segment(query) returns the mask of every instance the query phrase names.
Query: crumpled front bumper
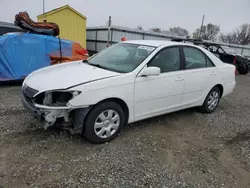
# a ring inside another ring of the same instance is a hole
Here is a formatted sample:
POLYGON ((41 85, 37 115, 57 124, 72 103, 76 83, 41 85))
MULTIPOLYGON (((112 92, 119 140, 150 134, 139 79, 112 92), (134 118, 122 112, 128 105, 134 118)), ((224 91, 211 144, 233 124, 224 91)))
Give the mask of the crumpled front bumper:
POLYGON ((77 133, 82 133, 83 129, 83 125, 86 114, 87 114, 91 107, 87 106, 79 109, 73 108, 70 106, 66 106, 62 107, 58 106, 47 106, 39 104, 34 103, 34 97, 35 95, 38 91, 29 87, 25 85, 25 87, 22 87, 21 96, 21 100, 24 108, 34 117, 39 120, 42 125, 46 129, 51 126, 53 126, 58 118, 63 118, 64 120, 63 124, 61 124, 62 128, 69 130, 72 132, 77 133), (70 113, 73 111, 74 109, 74 113, 70 113))
POLYGON ((21 95, 21 99, 23 106, 30 114, 41 122, 42 122, 42 117, 43 119, 42 112, 33 105, 31 100, 26 96, 25 95, 22 90, 21 95))
POLYGON ((33 97, 38 91, 35 90, 27 86, 22 88, 21 96, 21 100, 24 107, 31 115, 37 119, 38 119, 45 129, 46 129, 51 126, 53 126, 58 118, 63 117, 64 119, 64 123, 69 122, 69 113, 71 110, 71 108, 69 107, 57 107, 40 105, 35 103, 33 97))

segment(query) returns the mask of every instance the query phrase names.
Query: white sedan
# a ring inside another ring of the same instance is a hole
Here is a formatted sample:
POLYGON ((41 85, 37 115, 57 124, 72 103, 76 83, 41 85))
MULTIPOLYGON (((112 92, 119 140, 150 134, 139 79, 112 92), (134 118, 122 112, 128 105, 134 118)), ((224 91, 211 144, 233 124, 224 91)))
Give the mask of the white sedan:
POLYGON ((224 63, 207 50, 200 47, 188 44, 165 41, 150 41, 142 40, 140 41, 127 41, 116 44, 104 50, 92 57, 87 61, 80 61, 52 66, 40 69, 32 73, 24 80, 22 88, 22 101, 25 108, 38 119, 43 122, 45 128, 53 125, 58 120, 65 122, 62 126, 76 133, 82 133, 85 138, 94 143, 101 143, 109 141, 115 138, 125 124, 160 115, 192 107, 198 107, 202 112, 209 113, 214 112, 221 98, 232 92, 235 86, 235 66, 224 63))

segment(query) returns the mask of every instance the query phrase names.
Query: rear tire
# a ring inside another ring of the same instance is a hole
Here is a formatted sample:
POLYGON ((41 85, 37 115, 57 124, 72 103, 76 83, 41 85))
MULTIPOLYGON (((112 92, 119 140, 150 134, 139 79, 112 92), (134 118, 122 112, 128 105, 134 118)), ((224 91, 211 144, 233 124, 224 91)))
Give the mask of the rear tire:
POLYGON ((215 87, 211 89, 206 98, 203 104, 199 109, 202 113, 209 113, 207 114, 214 112, 216 109, 219 103, 221 95, 221 93, 220 89, 216 86, 215 87))
POLYGON ((248 65, 243 65, 245 66, 239 66, 237 70, 239 73, 239 74, 243 74, 244 75, 248 73, 248 65))
POLYGON ((108 142, 112 140, 118 135, 120 131, 123 127, 125 123, 125 117, 124 112, 121 106, 115 102, 111 101, 108 101, 95 105, 88 114, 85 121, 84 126, 83 136, 89 141, 92 143, 98 144, 108 142))

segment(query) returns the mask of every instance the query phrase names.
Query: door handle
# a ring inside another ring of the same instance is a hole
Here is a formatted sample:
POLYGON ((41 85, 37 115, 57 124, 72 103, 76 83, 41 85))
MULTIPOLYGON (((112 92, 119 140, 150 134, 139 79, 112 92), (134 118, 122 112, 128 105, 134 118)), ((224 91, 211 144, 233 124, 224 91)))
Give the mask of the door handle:
POLYGON ((178 77, 174 80, 177 81, 183 81, 184 79, 184 77, 178 77))

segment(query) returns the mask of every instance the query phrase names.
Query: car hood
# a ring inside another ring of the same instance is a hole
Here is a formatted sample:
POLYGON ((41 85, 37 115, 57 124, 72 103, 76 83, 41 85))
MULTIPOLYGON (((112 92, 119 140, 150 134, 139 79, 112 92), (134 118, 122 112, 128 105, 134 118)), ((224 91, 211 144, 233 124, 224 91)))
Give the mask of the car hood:
POLYGON ((79 62, 63 63, 65 64, 55 65, 40 69, 32 73, 24 80, 24 84, 25 84, 30 87, 39 91, 39 93, 46 91, 58 89, 66 89, 70 87, 74 87, 74 86, 99 80, 111 77, 120 75, 120 73, 118 73, 106 70, 89 65, 78 61, 79 62))

